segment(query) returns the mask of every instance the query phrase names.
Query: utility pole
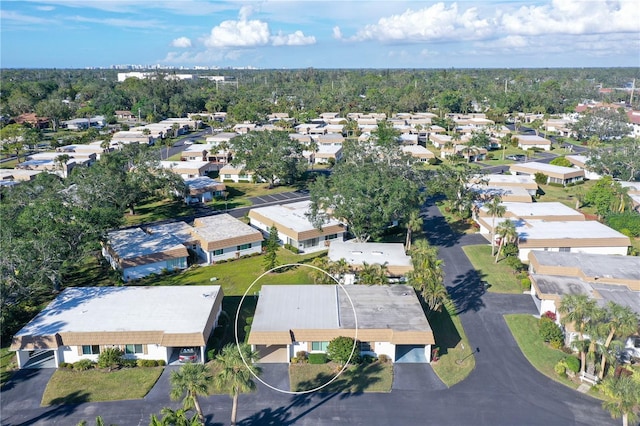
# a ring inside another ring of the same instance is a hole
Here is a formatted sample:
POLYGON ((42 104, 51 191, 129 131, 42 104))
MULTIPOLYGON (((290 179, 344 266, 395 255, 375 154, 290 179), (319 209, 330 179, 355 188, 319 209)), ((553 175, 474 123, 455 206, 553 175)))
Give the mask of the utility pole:
POLYGON ((633 104, 633 99, 635 88, 635 79, 634 77, 632 84, 630 99, 629 103, 630 103, 631 107, 633 104))

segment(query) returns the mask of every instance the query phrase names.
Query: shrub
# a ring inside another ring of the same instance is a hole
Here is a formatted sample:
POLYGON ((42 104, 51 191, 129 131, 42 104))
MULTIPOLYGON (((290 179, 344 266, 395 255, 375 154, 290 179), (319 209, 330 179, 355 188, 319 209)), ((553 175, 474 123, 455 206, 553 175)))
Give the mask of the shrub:
POLYGON ((557 317, 558 316, 554 313, 550 311, 546 311, 542 316, 548 318, 553 321, 556 321, 557 317))
POLYGON ((299 252, 298 248, 297 248, 292 245, 287 243, 287 244, 284 245, 284 248, 294 253, 294 254, 298 254, 299 252))
POLYGON ((302 363, 306 363, 308 360, 308 353, 305 351, 297 351, 296 354, 297 362, 302 363))
POLYGON ((516 257, 510 256, 505 259, 506 264, 513 269, 516 273, 522 271, 526 269, 526 266, 516 257))
MULTIPOLYGON (((137 362, 138 367, 156 367, 160 365, 159 360, 145 359, 138 359, 137 362)), ((163 359, 162 362, 164 363, 163 359)))
POLYGON ((327 361, 327 357, 325 353, 309 353, 308 358, 309 364, 325 364, 327 361))
POLYGON ((211 348, 213 349, 209 349, 206 354, 207 356, 207 360, 213 360, 215 358, 216 352, 215 348, 211 348))
POLYGON ((542 173, 538 172, 536 172, 534 176, 534 178, 535 182, 539 185, 542 185, 547 184, 548 178, 547 176, 542 173))
POLYGON ((508 243, 503 246, 503 255, 506 257, 517 257, 519 253, 519 250, 517 245, 512 243, 508 243))
POLYGON ((526 291, 531 289, 531 282, 529 278, 522 278, 521 281, 521 287, 523 291, 526 291))
POLYGON ((117 348, 106 348, 102 350, 98 357, 98 366, 101 368, 107 368, 110 370, 116 368, 120 366, 122 362, 123 351, 117 348))
POLYGON ((59 364, 59 368, 64 369, 71 369, 73 368, 73 364, 66 362, 62 362, 59 364))
POLYGON ((89 369, 93 368, 94 363, 91 360, 87 359, 82 359, 72 364, 73 365, 73 369, 79 371, 85 371, 89 369))
POLYGON ((606 218, 606 224, 612 228, 624 234, 624 235, 636 237, 640 236, 640 215, 632 212, 623 213, 608 214, 606 218))
POLYGON ((121 365, 124 368, 132 368, 137 367, 137 360, 133 359, 123 359, 121 365))
POLYGON ((563 338, 563 333, 559 326, 552 320, 544 316, 539 319, 539 333, 541 338, 546 342, 551 342, 553 341, 558 342, 562 342, 563 338))
POLYGON ((564 360, 560 360, 554 367, 554 370, 558 375, 563 377, 566 376, 566 370, 567 368, 565 363, 564 360))
POLYGON ((385 354, 380 354, 378 357, 378 361, 382 363, 387 363, 391 361, 389 356, 385 354))
POLYGON ((354 345, 354 339, 346 336, 339 336, 330 341, 327 348, 327 356, 330 360, 343 365, 348 362, 355 363, 359 363, 360 360, 359 353, 353 351, 354 345))
POLYGON ((161 366, 162 367, 166 366, 166 361, 164 360, 158 360, 156 361, 157 365, 157 366, 161 366))
POLYGON ((376 359, 374 356, 370 355, 364 355, 362 358, 361 362, 365 364, 369 364, 373 363, 376 359))
POLYGON ((577 357, 573 356, 569 356, 564 359, 564 361, 566 364, 568 370, 573 372, 574 373, 578 373, 580 369, 580 361, 577 357))

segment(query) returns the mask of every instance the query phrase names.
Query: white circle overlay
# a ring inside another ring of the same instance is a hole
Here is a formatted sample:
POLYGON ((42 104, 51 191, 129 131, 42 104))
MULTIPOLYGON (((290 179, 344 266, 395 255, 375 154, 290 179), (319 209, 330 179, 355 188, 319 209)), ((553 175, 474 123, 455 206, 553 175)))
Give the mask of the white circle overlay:
POLYGON ((255 379, 272 390, 286 394, 293 395, 303 395, 319 391, 333 382, 346 370, 355 352, 357 346, 358 324, 357 314, 352 299, 342 284, 326 271, 313 265, 294 263, 279 265, 263 273, 257 278, 253 282, 246 290, 239 303, 236 314, 234 324, 234 334, 237 348, 244 364, 255 379), (238 336, 238 322, 242 305, 251 288, 262 278, 266 275, 279 269, 292 266, 299 266, 313 268, 326 274, 338 284, 347 297, 352 308, 354 316, 355 328, 355 336, 353 337, 354 343, 349 358, 342 368, 332 379, 318 387, 312 389, 301 391, 291 391, 278 388, 267 383, 260 378, 249 366, 240 348, 240 344, 238 336))

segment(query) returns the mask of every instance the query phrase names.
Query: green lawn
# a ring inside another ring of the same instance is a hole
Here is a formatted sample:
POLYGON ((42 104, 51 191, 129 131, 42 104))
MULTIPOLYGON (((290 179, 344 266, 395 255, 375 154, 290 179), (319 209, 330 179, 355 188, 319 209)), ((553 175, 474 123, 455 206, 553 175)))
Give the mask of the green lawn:
POLYGON ((512 268, 503 261, 494 264, 494 258, 491 254, 491 245, 484 245, 466 246, 462 248, 477 272, 482 276, 483 280, 489 283, 488 291, 499 293, 514 293, 512 294, 522 293, 521 284, 515 276, 512 268))
POLYGON ((125 225, 136 225, 168 219, 184 217, 193 215, 196 211, 193 206, 186 205, 182 200, 170 199, 162 199, 160 200, 153 200, 136 206, 135 211, 136 215, 131 215, 127 212, 125 215, 125 225))
MULTIPOLYGON (((325 392, 348 392, 352 393, 369 392, 391 392, 393 377, 393 364, 375 362, 370 364, 363 364, 349 367, 333 382, 320 391, 325 392)), ((338 364, 331 363, 325 364, 291 364, 289 368, 290 384, 290 389, 297 392, 315 389, 327 383, 334 378, 341 368, 338 364)))
POLYGON ((477 228, 473 225, 471 220, 463 219, 461 218, 451 210, 451 203, 448 201, 441 202, 439 201, 437 205, 441 213, 451 228, 455 233, 464 234, 466 233, 469 234, 477 232, 477 228))
POLYGON ((0 386, 7 382, 11 375, 13 368, 17 366, 15 356, 15 352, 9 350, 9 346, 4 347, 0 348, 0 386))
POLYGON ((562 378, 555 373, 554 366, 561 360, 569 355, 560 350, 552 348, 543 342, 539 335, 538 319, 531 315, 523 314, 512 314, 503 316, 522 352, 529 362, 540 372, 550 378, 573 388, 577 388, 577 384, 566 378, 562 378))
POLYGON ((49 380, 42 399, 42 405, 75 404, 89 402, 107 401, 133 399, 141 399, 148 393, 163 372, 163 367, 143 368, 130 368, 109 372, 95 369, 84 371, 77 371, 62 369, 58 369, 49 380))
MULTIPOLYGON (((208 285, 213 284, 222 286, 225 295, 243 295, 247 289, 264 271, 264 256, 260 255, 243 259, 240 259, 208 266, 194 266, 183 272, 164 275, 151 276, 137 281, 133 284, 148 285, 208 285)), ((294 267, 268 274, 251 289, 251 294, 258 292, 262 284, 305 284, 312 283, 309 273, 314 271, 310 268, 294 267)), ((285 249, 279 248, 277 260, 280 265, 296 263, 308 263, 312 259, 319 256, 326 255, 326 252, 297 255, 285 249)))
MULTIPOLYGON (((558 187, 547 185, 541 185, 539 186, 543 194, 537 200, 541 202, 560 202, 574 209, 576 208, 576 194, 585 193, 597 182, 591 179, 583 184, 570 187, 558 187)), ((581 207, 581 211, 591 214, 595 211, 591 208, 587 206, 585 207, 581 207)))
POLYGON ((454 306, 449 302, 442 311, 432 313, 429 319, 430 324, 435 336, 436 346, 439 350, 439 359, 432 363, 432 367, 440 379, 449 387, 464 380, 471 372, 475 367, 475 359, 472 350, 454 306))

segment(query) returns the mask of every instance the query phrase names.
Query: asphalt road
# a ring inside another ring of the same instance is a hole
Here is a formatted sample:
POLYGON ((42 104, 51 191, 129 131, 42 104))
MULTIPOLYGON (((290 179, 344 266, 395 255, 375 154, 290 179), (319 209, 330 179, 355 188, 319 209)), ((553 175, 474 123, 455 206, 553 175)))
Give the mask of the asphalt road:
MULTIPOLYGON (((241 425, 423 425, 427 424, 492 426, 507 425, 598 425, 619 424, 603 411, 599 401, 558 384, 537 372, 522 355, 503 318, 504 313, 535 313, 534 303, 529 295, 506 295, 487 293, 479 276, 462 251, 462 245, 487 243, 480 235, 454 236, 434 204, 425 207, 425 229, 431 242, 439 247, 441 258, 445 261, 446 285, 459 310, 460 317, 476 357, 476 368, 466 380, 448 389, 437 379, 430 365, 395 364, 395 388, 388 394, 339 394, 317 393, 306 395, 292 395, 276 392, 259 383, 257 393, 240 396, 238 417, 241 425)), ((150 414, 157 413, 165 406, 177 408, 179 403, 169 399, 169 376, 172 366, 167 368, 151 392, 142 400, 120 401, 46 407, 38 406, 51 370, 22 370, 17 372, 2 391, 2 425, 74 425, 83 420, 91 422, 100 414, 108 425, 148 425, 150 414)), ((209 425, 221 425, 230 423, 231 398, 225 394, 201 399, 201 403, 209 425)), ((277 387, 287 387, 286 365, 265 366, 264 380, 277 387)))

